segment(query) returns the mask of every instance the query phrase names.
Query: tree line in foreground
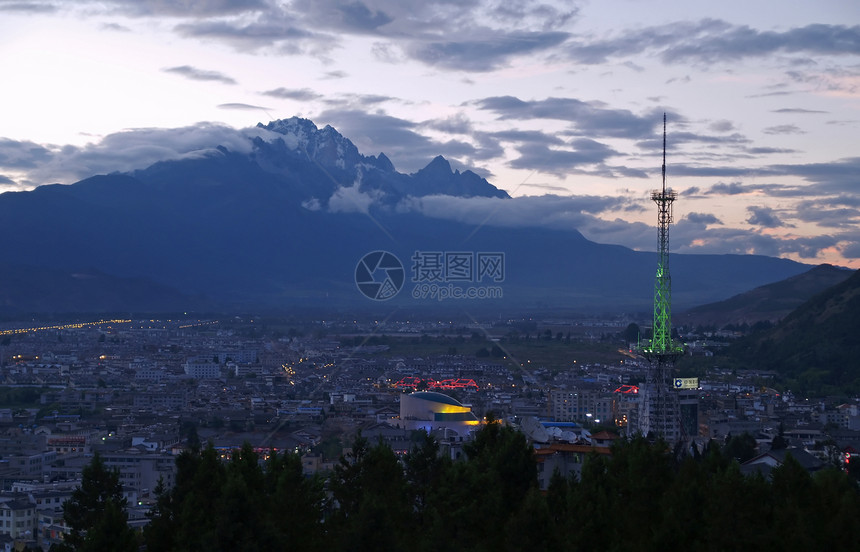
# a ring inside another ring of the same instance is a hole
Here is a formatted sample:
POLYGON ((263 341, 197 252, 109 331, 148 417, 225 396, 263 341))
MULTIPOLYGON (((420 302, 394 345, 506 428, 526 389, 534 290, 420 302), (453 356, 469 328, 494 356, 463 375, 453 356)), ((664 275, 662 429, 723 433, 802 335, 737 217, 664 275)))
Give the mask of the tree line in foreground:
POLYGON ((790 457, 766 479, 759 475, 743 476, 737 464, 713 442, 706 453, 678 460, 664 444, 638 439, 616 443, 610 456, 593 454, 584 462, 580 476, 567 478, 554 473, 547 491, 539 491, 535 457, 522 432, 492 422, 478 431, 475 440, 465 445, 465 460, 453 461, 439 454, 439 444, 426 434, 418 445, 401 459, 387 446, 358 437, 328 477, 305 477, 297 454, 276 454, 263 462, 248 444, 223 463, 212 446, 185 452, 177 458, 176 485, 171 489, 160 488, 149 522, 141 534, 128 528, 117 474, 108 470, 97 456, 85 471, 82 486, 64 506, 66 521, 73 530, 59 550, 102 551, 106 550, 191 551, 295 550, 300 551, 408 551, 639 550, 854 549, 860 509, 860 494, 855 478, 833 467, 811 475, 790 457))

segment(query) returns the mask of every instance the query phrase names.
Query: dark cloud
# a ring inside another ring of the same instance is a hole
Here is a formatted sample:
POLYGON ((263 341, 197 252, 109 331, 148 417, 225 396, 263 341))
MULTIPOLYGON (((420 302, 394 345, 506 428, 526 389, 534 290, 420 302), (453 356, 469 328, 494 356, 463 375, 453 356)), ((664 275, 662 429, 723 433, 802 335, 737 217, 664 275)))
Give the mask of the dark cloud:
POLYGON ((397 99, 392 96, 386 96, 382 94, 348 94, 343 97, 351 103, 357 103, 363 105, 372 105, 391 101, 397 99))
POLYGON ((800 108, 781 108, 783 109, 772 110, 773 113, 794 114, 825 114, 829 113, 828 111, 816 110, 812 110, 800 108))
POLYGON ((241 51, 252 51, 267 49, 286 54, 325 52, 339 44, 336 38, 310 31, 297 25, 294 19, 281 13, 276 13, 258 17, 255 21, 202 20, 178 25, 174 28, 180 35, 186 37, 219 40, 229 44, 241 51))
POLYGON ((808 237, 788 239, 783 241, 782 246, 784 250, 791 248, 790 252, 795 253, 800 257, 804 259, 817 259, 824 249, 829 249, 837 246, 838 242, 836 238, 830 235, 822 235, 808 237))
POLYGON ((685 77, 674 77, 667 80, 666 80, 665 84, 672 84, 678 82, 684 84, 688 83, 692 81, 692 78, 688 75, 683 76, 685 77))
POLYGON ((758 155, 783 154, 786 153, 796 153, 799 151, 792 149, 784 148, 762 147, 754 147, 748 148, 745 151, 751 154, 758 155))
POLYGON ((464 114, 460 113, 443 119, 437 119, 424 122, 422 126, 450 134, 469 134, 473 132, 473 126, 470 120, 464 114))
POLYGON ((557 46, 566 40, 569 34, 561 32, 494 32, 482 38, 465 40, 449 41, 414 42, 404 49, 410 57, 428 65, 441 67, 449 69, 481 72, 490 71, 504 65, 517 56, 544 51, 557 46))
POLYGON ((689 212, 683 219, 694 224, 707 225, 720 224, 718 225, 724 224, 715 215, 706 213, 689 212))
POLYGON ((50 3, 42 2, 28 2, 24 1, 18 2, 0 2, 0 12, 12 12, 36 14, 51 13, 58 11, 56 6, 50 3))
POLYGON ((860 236, 856 231, 851 234, 840 236, 843 242, 836 246, 843 256, 849 259, 856 259, 860 258, 860 236))
POLYGON ((488 14, 492 19, 502 22, 511 22, 520 24, 531 19, 537 21, 540 26, 551 28, 563 25, 580 13, 578 8, 571 5, 565 6, 565 10, 560 10, 555 7, 545 3, 539 3, 532 0, 505 0, 507 1, 488 4, 488 14))
POLYGON ((782 32, 770 31, 759 31, 746 26, 734 26, 702 34, 679 36, 679 41, 662 51, 661 56, 667 62, 697 61, 711 63, 719 61, 731 61, 751 57, 762 57, 780 53, 794 53, 840 55, 857 55, 860 51, 860 26, 849 27, 841 25, 812 24, 782 32))
POLYGON ((843 119, 841 120, 829 120, 824 123, 828 125, 845 126, 853 126, 859 121, 854 119, 843 119))
POLYGON ((736 195, 748 192, 740 182, 736 182, 726 183, 720 182, 713 185, 705 192, 705 194, 728 195, 736 195))
POLYGON ((131 29, 125 26, 115 23, 105 23, 101 25, 100 24, 100 28, 104 30, 118 32, 131 32, 131 29))
POLYGON ((767 196, 777 198, 790 198, 788 199, 808 197, 811 193, 807 186, 793 186, 777 184, 760 184, 753 186, 748 186, 750 191, 759 192, 767 196))
POLYGON ((805 131, 801 130, 798 126, 791 124, 784 125, 779 125, 765 128, 763 131, 764 133, 773 135, 790 134, 805 134, 805 131))
POLYGON ((289 99, 301 101, 308 101, 318 99, 322 97, 322 95, 308 88, 296 89, 289 89, 281 87, 275 89, 262 92, 263 95, 283 99, 289 99))
POLYGON ((550 31, 566 24, 577 12, 577 8, 565 6, 561 9, 551 4, 530 0, 507 0, 503 2, 489 2, 481 0, 429 0, 406 2, 399 0, 364 0, 348 2, 341 0, 294 0, 287 9, 311 27, 336 31, 369 34, 383 38, 421 42, 432 42, 445 35, 476 36, 486 36, 494 31, 508 33, 513 37, 526 30, 550 31))
POLYGON ((639 213, 649 211, 651 210, 640 204, 631 203, 631 204, 626 205, 623 209, 624 212, 632 213, 636 212, 639 213))
POLYGON ((851 207, 860 209, 860 195, 852 194, 841 194, 839 195, 816 199, 820 205, 828 207, 851 207))
POLYGON ((735 129, 735 125, 731 121, 725 120, 718 120, 720 121, 715 121, 710 124, 709 127, 712 131, 719 132, 729 132, 735 129))
POLYGON ((775 91, 771 92, 764 93, 745 96, 748 98, 758 98, 767 97, 782 96, 793 95, 797 93, 793 91, 775 91))
POLYGON ((567 55, 576 62, 584 64, 600 64, 608 62, 610 58, 626 56, 651 51, 663 52, 686 39, 694 39, 705 35, 728 31, 732 27, 727 22, 711 19, 704 19, 698 22, 678 22, 667 25, 649 27, 631 31, 627 30, 621 35, 600 40, 589 40, 585 38, 570 41, 565 49, 567 55))
POLYGON ((586 102, 571 98, 549 98, 544 100, 524 101, 513 96, 486 97, 473 103, 479 108, 496 113, 499 119, 504 120, 552 119, 570 122, 577 133, 593 137, 647 138, 655 136, 664 111, 658 109, 653 109, 640 116, 633 114, 630 110, 606 108, 601 102, 586 102))
POLYGON ((774 174, 799 176, 817 185, 806 189, 807 194, 856 195, 860 172, 860 157, 854 157, 827 163, 816 163, 789 165, 773 165, 768 169, 774 174))
POLYGON ((750 215, 747 219, 748 223, 755 226, 761 226, 767 228, 774 228, 787 226, 775 213, 774 209, 767 207, 758 207, 752 206, 746 208, 750 215))
POLYGON ((673 252, 685 254, 726 254, 779 256, 795 254, 800 255, 802 250, 804 258, 814 258, 821 250, 832 246, 835 240, 828 237, 821 240, 807 240, 787 239, 755 230, 747 230, 719 225, 704 228, 699 224, 682 219, 672 230, 673 252))
POLYGON ((193 0, 189 1, 161 0, 108 0, 108 3, 118 7, 125 15, 138 16, 166 16, 202 18, 258 12, 270 9, 270 4, 265 0, 193 0))
POLYGON ((266 112, 270 110, 271 108, 256 105, 241 103, 226 103, 217 105, 216 107, 221 109, 236 110, 256 111, 258 110, 266 112))
POLYGON ((53 155, 52 150, 44 146, 28 141, 17 141, 4 138, 0 138, 0 167, 7 169, 32 169, 50 161, 53 155))
POLYGON ((573 140, 569 145, 571 149, 551 149, 543 144, 529 143, 521 145, 518 149, 520 156, 511 162, 510 166, 520 169, 530 169, 549 174, 563 175, 584 165, 602 164, 607 158, 617 155, 617 152, 604 144, 592 140, 584 139, 573 140))
POLYGON ((233 85, 237 84, 234 79, 217 71, 204 70, 187 65, 179 66, 161 69, 163 71, 169 73, 177 74, 192 80, 221 82, 221 83, 233 85))
POLYGON ((639 169, 622 166, 606 166, 606 171, 604 172, 604 176, 614 178, 618 177, 637 178, 649 178, 652 176, 645 171, 639 169))
MULTIPOLYGON (((804 197, 808 192, 806 186, 790 186, 779 184, 758 183, 754 184, 743 184, 740 182, 719 182, 704 190, 698 186, 690 186, 679 193, 685 197, 704 198, 715 195, 726 195, 751 194, 756 193, 765 196, 777 198, 793 198, 804 197)), ((755 171, 750 171, 751 175, 755 171)))
POLYGON ((0 175, 0 185, 5 186, 17 186, 17 183, 13 180, 1 174, 0 175))
POLYGON ((479 160, 487 160, 502 157, 505 152, 500 142, 488 133, 477 132, 472 135, 473 139, 478 146, 478 150, 475 155, 474 159, 479 160))
POLYGON ((719 62, 726 62, 753 57, 767 57, 779 53, 815 55, 857 55, 860 51, 860 26, 813 24, 784 31, 760 31, 747 26, 732 25, 724 21, 712 19, 704 19, 698 22, 675 22, 670 24, 643 28, 634 31, 626 30, 616 36, 604 39, 591 40, 584 38, 569 41, 565 49, 567 55, 574 61, 584 64, 603 64, 615 58, 644 53, 657 56, 667 63, 695 62, 709 64, 719 62))
POLYGON ((546 184, 530 183, 525 182, 519 186, 521 187, 534 188, 542 190, 546 193, 556 194, 559 193, 568 193, 569 191, 566 187, 546 184))
POLYGON ((295 0, 286 8, 292 16, 303 21, 307 26, 343 33, 368 34, 379 34, 380 28, 393 22, 402 12, 402 8, 394 3, 376 0, 357 1, 327 0, 295 0))
POLYGON ((793 57, 787 60, 790 66, 818 66, 818 61, 809 57, 793 57))
POLYGON ((331 79, 340 79, 345 78, 349 75, 344 71, 338 70, 328 71, 328 72, 324 73, 324 78, 331 79))
POLYGON ((367 32, 374 30, 393 21, 392 17, 380 10, 373 11, 361 2, 356 1, 337 6, 337 11, 341 16, 341 21, 344 28, 359 30, 367 32))
POLYGON ((857 200, 848 200, 855 206, 840 206, 844 201, 838 198, 822 198, 824 199, 808 200, 799 202, 796 207, 796 218, 804 222, 810 222, 822 227, 831 228, 854 228, 860 221, 860 208, 856 207, 857 200))
POLYGON ((324 102, 328 104, 335 105, 361 106, 368 107, 398 99, 391 96, 376 94, 344 94, 337 97, 325 99, 324 102))

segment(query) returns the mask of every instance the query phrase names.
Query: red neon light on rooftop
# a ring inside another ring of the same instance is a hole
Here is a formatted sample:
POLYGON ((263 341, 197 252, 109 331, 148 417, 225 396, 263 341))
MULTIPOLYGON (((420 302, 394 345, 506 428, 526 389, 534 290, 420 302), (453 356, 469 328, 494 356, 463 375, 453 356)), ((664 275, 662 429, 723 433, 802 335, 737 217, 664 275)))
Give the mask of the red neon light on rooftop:
POLYGON ((394 386, 400 388, 409 387, 415 390, 423 380, 419 378, 411 376, 408 376, 403 378, 394 384, 394 386))
POLYGON ((439 381, 429 380, 424 380, 420 378, 412 376, 408 376, 403 378, 393 385, 397 388, 407 388, 417 389, 420 384, 426 381, 428 389, 441 389, 445 390, 456 389, 466 389, 468 388, 477 390, 479 387, 475 380, 470 378, 452 378, 439 381))
POLYGON ((478 385, 473 379, 461 378, 454 379, 447 379, 431 383, 427 386, 430 388, 443 389, 460 389, 469 388, 478 389, 478 385))

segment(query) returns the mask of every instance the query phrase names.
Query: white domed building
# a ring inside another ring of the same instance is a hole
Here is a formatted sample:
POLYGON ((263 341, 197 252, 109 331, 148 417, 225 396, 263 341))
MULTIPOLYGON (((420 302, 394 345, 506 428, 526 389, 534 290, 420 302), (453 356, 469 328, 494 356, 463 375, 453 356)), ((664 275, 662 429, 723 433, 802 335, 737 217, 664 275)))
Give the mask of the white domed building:
POLYGON ((400 417, 396 422, 396 426, 408 429, 423 429, 428 432, 442 428, 450 429, 463 436, 478 428, 481 423, 469 407, 462 404, 454 398, 437 392, 423 391, 400 395, 400 417))

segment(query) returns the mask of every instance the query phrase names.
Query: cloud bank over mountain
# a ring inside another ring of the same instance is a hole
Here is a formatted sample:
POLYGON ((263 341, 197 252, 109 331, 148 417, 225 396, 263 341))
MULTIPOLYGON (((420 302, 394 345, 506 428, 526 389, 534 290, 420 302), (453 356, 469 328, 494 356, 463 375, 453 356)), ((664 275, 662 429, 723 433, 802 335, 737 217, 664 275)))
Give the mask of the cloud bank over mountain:
MULTIPOLYGON (((5 292, 5 309, 56 311, 91 302, 105 309, 193 309, 377 308, 357 289, 356 262, 371 252, 386 251, 412 270, 411 287, 385 308, 439 308, 435 298, 423 303, 415 259, 492 257, 498 270, 492 274, 493 301, 461 305, 471 312, 505 309, 641 310, 650 308, 655 254, 587 240, 585 232, 610 241, 644 241, 654 234, 653 226, 601 219, 606 213, 641 210, 635 195, 572 197, 553 195, 512 197, 472 171, 456 169, 440 155, 412 174, 399 173, 385 154, 366 155, 332 126, 317 127, 311 120, 296 117, 268 122, 230 136, 233 148, 201 141, 201 136, 216 137, 219 129, 203 128, 199 134, 182 128, 169 140, 160 132, 140 131, 133 140, 123 137, 131 150, 148 149, 153 138, 176 155, 136 170, 93 176, 69 185, 56 184, 0 195, 0 232, 17 235, 3 247, 15 274, 30 274, 28 278, 13 277, 5 292), (98 274, 102 285, 81 287, 74 274, 98 274), (56 286, 68 291, 46 297, 39 286, 56 286), (76 294, 74 302, 62 301, 67 293, 76 294)), ((809 268, 792 261, 749 254, 749 242, 741 255, 673 255, 678 283, 672 290, 679 307, 720 299, 761 284, 796 274, 809 268)), ((677 224, 682 240, 694 233, 700 241, 706 227, 721 227, 722 221, 707 213, 692 213, 677 224)), ((478 287, 486 284, 461 267, 454 280, 478 287)), ((768 227, 778 216, 764 209, 751 213, 757 223, 768 227)), ((393 299, 399 290, 389 286, 386 299, 393 299)), ((362 283, 377 284, 367 272, 362 283)))

